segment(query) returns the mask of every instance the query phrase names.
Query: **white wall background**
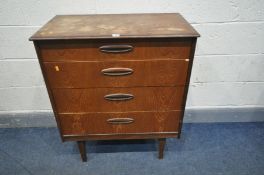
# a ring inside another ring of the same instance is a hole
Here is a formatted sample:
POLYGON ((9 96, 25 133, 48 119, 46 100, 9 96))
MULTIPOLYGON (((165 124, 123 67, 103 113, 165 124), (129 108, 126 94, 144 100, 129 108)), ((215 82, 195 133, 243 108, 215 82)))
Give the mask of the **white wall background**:
POLYGON ((187 108, 251 107, 264 107, 264 0, 206 0, 111 0, 80 0, 76 1, 72 0, 28 0, 24 1, 20 0, 0 0, 0 112, 50 111, 51 108, 32 42, 27 41, 29 37, 52 17, 57 14, 90 14, 113 13, 156 13, 179 12, 195 27, 202 37, 198 39, 197 49, 191 81, 191 86, 188 97, 187 108))

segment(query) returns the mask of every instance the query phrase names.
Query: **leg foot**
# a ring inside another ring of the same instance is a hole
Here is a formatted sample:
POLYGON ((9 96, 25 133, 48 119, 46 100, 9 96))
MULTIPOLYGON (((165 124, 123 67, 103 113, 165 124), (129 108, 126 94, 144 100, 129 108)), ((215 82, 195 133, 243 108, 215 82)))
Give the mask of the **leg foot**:
POLYGON ((159 157, 157 158, 162 159, 163 159, 164 151, 166 140, 166 138, 160 138, 159 140, 158 138, 159 146, 159 157))
POLYGON ((85 145, 85 141, 77 141, 78 146, 81 157, 83 162, 86 162, 87 161, 86 150, 85 145))
POLYGON ((180 120, 179 127, 177 138, 180 139, 181 135, 182 124, 182 120, 181 122, 180 120))
POLYGON ((177 138, 180 139, 181 135, 181 133, 178 133, 177 138))

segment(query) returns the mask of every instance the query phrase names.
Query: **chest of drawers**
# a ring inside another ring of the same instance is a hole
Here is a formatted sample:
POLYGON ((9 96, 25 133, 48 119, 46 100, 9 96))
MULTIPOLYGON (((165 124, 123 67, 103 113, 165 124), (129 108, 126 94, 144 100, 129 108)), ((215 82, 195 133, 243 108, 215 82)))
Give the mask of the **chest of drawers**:
POLYGON ((82 160, 86 162, 85 140, 134 139, 157 139, 159 143, 159 158, 162 158, 166 137, 180 137, 183 118, 195 48, 196 40, 199 35, 179 14, 132 14, 112 15, 61 15, 55 17, 45 25, 30 38, 34 43, 37 54, 48 92, 61 137, 63 141, 77 141, 82 160))

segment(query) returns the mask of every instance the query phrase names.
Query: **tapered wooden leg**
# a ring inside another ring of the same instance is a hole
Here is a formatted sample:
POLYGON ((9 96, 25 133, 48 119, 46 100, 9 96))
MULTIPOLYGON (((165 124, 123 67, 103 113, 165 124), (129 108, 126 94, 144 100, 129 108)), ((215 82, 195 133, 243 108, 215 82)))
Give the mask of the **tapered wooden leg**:
POLYGON ((166 138, 160 138, 159 140, 158 138, 159 146, 159 159, 163 159, 164 151, 166 140, 166 138))
POLYGON ((179 140, 181 136, 182 125, 182 121, 180 121, 179 125, 179 129, 178 132, 179 130, 177 137, 179 140))
POLYGON ((86 162, 87 160, 86 152, 85 141, 77 141, 78 146, 81 157, 83 162, 86 162))
POLYGON ((181 136, 181 132, 179 132, 177 136, 177 137, 179 140, 181 136))

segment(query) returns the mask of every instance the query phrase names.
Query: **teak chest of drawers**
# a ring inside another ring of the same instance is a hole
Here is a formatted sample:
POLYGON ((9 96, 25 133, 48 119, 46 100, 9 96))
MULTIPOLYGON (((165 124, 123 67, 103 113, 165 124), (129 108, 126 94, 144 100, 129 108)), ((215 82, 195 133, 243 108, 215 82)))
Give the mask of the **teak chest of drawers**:
POLYGON ((132 139, 159 139, 159 158, 162 158, 166 137, 180 137, 183 118, 195 48, 196 40, 199 35, 179 14, 125 14, 123 15, 61 15, 55 17, 30 38, 34 43, 58 127, 63 141, 77 141, 82 160, 86 162, 85 140, 132 139))

